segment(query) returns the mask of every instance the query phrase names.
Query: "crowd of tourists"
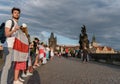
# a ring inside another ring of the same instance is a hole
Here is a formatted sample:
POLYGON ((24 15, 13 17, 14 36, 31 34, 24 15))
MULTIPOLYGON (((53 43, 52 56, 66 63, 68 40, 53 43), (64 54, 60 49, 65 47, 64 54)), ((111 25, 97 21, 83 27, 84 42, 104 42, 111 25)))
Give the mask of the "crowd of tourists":
POLYGON ((89 54, 89 53, 86 47, 84 47, 81 51, 80 49, 76 47, 77 48, 69 48, 67 47, 62 50, 64 51, 58 52, 59 53, 58 56, 62 56, 61 55, 67 58, 69 57, 73 57, 80 58, 83 63, 84 63, 88 62, 90 57, 89 54))
MULTIPOLYGON (((79 54, 79 49, 69 50, 71 49, 65 48, 65 49, 60 51, 60 52, 55 53, 53 48, 48 46, 49 45, 44 44, 40 39, 36 38, 35 37, 33 41, 30 40, 30 35, 28 33, 27 28, 27 24, 23 23, 22 26, 19 26, 18 21, 20 17, 21 10, 18 8, 13 7, 11 11, 12 15, 12 19, 8 19, 5 23, 5 35, 6 39, 4 41, 2 47, 3 45, 4 63, 4 64, 2 68, 0 80, 0 84, 23 84, 25 80, 24 81, 24 77, 30 76, 34 74, 33 73, 34 69, 35 69, 43 64, 46 64, 48 60, 53 60, 53 58, 55 54, 60 57, 62 56, 66 56, 68 58, 70 56, 77 57, 79 54)), ((85 47, 80 55, 83 56, 83 62, 87 62, 87 55, 88 53, 85 47)))
POLYGON ((19 80, 22 82, 24 82, 24 78, 23 80, 22 78, 33 75, 33 73, 34 69, 35 69, 41 66, 42 65, 46 64, 48 62, 46 61, 53 60, 54 54, 53 48, 49 48, 49 46, 48 46, 42 42, 40 42, 38 38, 35 38, 34 41, 31 42, 29 46, 29 52, 28 61, 27 59, 26 64, 27 62, 26 67, 22 72, 21 76, 19 76, 19 80))
POLYGON ((5 23, 5 33, 6 39, 2 46, 3 46, 3 51, 4 57, 3 55, 4 61, 4 65, 2 67, 0 80, 0 84, 23 84, 25 80, 24 81, 24 77, 30 76, 34 74, 33 73, 34 69, 42 65, 42 64, 46 64, 48 60, 53 60, 54 54, 54 49, 49 47, 37 38, 36 38, 31 42, 29 38, 30 37, 27 31, 27 24, 23 23, 22 26, 19 26, 18 21, 20 17, 21 10, 19 8, 13 7, 11 11, 12 15, 12 19, 8 19, 5 23))

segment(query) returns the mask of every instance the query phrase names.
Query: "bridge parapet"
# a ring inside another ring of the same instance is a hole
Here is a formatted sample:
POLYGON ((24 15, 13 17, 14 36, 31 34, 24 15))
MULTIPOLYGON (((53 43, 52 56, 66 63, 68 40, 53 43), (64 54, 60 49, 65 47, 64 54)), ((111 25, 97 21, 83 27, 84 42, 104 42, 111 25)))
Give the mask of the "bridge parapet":
POLYGON ((114 64, 112 63, 115 62, 120 62, 120 54, 116 53, 117 54, 113 54, 109 53, 111 54, 107 53, 108 54, 104 53, 106 54, 102 53, 97 54, 99 53, 91 53, 88 55, 92 56, 90 57, 96 61, 103 60, 104 60, 108 63, 114 64))

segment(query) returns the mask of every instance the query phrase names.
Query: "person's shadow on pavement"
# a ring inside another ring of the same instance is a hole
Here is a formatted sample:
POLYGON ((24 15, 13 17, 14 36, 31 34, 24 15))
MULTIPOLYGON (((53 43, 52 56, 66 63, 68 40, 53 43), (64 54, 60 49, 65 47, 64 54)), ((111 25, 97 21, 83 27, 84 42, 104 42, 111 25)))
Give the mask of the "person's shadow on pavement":
POLYGON ((29 78, 25 84, 41 84, 40 79, 39 73, 35 70, 33 73, 33 75, 29 77, 29 78))

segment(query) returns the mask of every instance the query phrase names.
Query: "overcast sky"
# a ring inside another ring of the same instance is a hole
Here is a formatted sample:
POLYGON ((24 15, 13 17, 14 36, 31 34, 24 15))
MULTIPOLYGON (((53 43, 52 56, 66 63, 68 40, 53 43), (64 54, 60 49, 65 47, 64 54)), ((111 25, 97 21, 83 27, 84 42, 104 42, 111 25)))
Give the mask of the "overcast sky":
POLYGON ((120 49, 120 27, 120 0, 0 0, 0 23, 10 18, 11 18, 11 8, 14 7, 19 7, 21 10, 21 16, 19 24, 25 23, 27 24, 29 29, 28 29, 31 36, 37 36, 42 40, 46 40, 49 36, 52 31, 58 39, 58 43, 65 44, 63 43, 74 44, 78 44, 79 39, 79 35, 81 32, 81 28, 83 24, 86 25, 86 26, 88 37, 91 43, 92 37, 94 34, 97 42, 104 46, 104 45, 112 47, 115 49, 120 49))

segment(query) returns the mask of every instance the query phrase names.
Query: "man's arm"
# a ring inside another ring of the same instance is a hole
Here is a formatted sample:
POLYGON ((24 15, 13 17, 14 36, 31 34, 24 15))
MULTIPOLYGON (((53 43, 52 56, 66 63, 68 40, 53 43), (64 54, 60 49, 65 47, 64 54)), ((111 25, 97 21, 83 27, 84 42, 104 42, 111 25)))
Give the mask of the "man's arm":
POLYGON ((6 20, 5 27, 5 36, 8 37, 9 37, 21 27, 17 26, 12 30, 10 31, 12 23, 11 19, 10 21, 9 19, 7 22, 6 20))
POLYGON ((9 37, 15 32, 19 29, 19 26, 16 26, 15 29, 10 31, 10 28, 6 27, 5 30, 5 36, 8 37, 9 37))

